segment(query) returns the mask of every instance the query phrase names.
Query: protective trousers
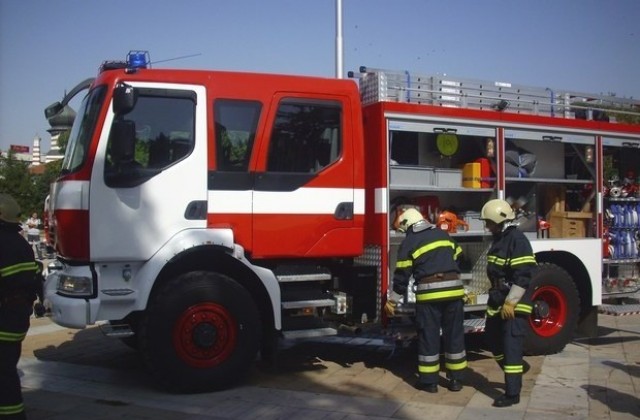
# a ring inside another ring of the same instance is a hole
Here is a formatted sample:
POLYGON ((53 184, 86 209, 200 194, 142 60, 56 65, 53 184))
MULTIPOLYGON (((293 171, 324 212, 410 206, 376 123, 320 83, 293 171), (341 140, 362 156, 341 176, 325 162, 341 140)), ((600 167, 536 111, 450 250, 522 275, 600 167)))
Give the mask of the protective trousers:
POLYGON ((31 306, 25 304, 13 305, 3 304, 0 308, 0 420, 26 419, 25 415, 20 382, 17 367, 21 352, 21 346, 29 326, 29 320, 32 310, 31 306))
POLYGON ((523 345, 524 333, 526 326, 526 320, 523 316, 519 315, 512 320, 503 320, 498 313, 495 316, 487 317, 485 328, 485 336, 488 348, 492 353, 496 361, 504 372, 505 382, 505 393, 509 396, 519 395, 522 387, 522 376, 524 371, 523 362, 523 345))
POLYGON ((416 304, 416 321, 418 332, 418 367, 419 381, 424 384, 437 384, 439 380, 440 362, 440 332, 442 328, 442 338, 445 354, 445 368, 449 379, 461 380, 467 364, 464 337, 463 319, 464 315, 464 303, 460 298, 455 300, 416 304))

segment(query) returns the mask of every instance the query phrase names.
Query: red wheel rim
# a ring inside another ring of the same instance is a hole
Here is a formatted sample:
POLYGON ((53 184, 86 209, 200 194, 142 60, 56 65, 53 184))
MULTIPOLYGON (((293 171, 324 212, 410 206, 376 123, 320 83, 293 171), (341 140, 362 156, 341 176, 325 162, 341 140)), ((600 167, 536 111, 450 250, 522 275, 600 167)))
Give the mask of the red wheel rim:
POLYGON ((225 361, 233 351, 236 345, 237 333, 237 322, 225 307, 212 303, 203 303, 192 306, 185 311, 178 320, 173 331, 173 344, 180 358, 190 366, 201 368, 213 367, 225 361))
POLYGON ((530 317, 530 323, 534 332, 539 336, 550 337, 559 333, 565 325, 567 317, 567 304, 564 294, 559 288, 552 286, 544 286, 539 288, 534 292, 533 301, 544 301, 548 306, 548 316, 544 317, 538 317, 535 314, 530 317))

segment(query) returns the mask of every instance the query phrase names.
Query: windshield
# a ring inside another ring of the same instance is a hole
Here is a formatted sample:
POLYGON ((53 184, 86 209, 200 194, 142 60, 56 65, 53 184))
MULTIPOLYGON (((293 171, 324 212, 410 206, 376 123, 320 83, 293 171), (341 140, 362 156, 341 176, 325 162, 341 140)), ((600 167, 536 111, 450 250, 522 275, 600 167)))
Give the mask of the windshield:
POLYGON ((99 113, 104 100, 106 90, 106 86, 101 86, 92 90, 83 100, 79 111, 74 122, 70 133, 65 155, 61 168, 63 173, 71 173, 76 171, 81 168, 87 158, 89 147, 99 113))

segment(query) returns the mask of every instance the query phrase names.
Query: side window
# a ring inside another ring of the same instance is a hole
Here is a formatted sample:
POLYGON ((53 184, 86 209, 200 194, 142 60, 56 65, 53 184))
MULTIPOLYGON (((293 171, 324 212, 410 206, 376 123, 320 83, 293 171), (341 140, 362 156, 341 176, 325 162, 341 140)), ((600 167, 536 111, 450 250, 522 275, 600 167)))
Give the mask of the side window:
POLYGON ((341 121, 342 109, 340 103, 333 101, 302 101, 295 99, 289 99, 280 103, 271 137, 268 158, 267 171, 272 172, 303 173, 316 173, 337 160, 341 154, 342 138, 341 121))
POLYGON ((195 94, 190 91, 173 91, 149 89, 136 89, 137 95, 135 106, 129 113, 116 117, 112 127, 112 135, 118 130, 113 130, 115 125, 123 122, 130 126, 134 139, 135 147, 132 159, 128 162, 114 165, 110 153, 113 141, 111 137, 107 146, 107 161, 105 167, 105 178, 108 185, 117 187, 138 185, 189 155, 194 148, 195 114, 195 94))
POLYGON ((214 112, 216 147, 217 169, 221 171, 247 171, 261 110, 261 103, 253 101, 247 101, 223 99, 217 99, 214 104, 214 112))

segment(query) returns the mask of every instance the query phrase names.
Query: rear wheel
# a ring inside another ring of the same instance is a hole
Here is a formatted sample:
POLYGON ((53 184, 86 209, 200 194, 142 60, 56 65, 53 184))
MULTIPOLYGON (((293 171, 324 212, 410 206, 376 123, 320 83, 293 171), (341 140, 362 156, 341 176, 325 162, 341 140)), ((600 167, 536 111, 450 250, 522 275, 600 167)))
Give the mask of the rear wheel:
POLYGON ((199 392, 229 387, 244 377, 256 356, 260 340, 260 326, 259 315, 251 296, 243 287, 228 277, 217 273, 201 272, 192 272, 183 275, 168 283, 154 295, 140 324, 139 339, 141 352, 149 368, 167 388, 180 392, 199 392))
POLYGON ((569 274, 563 269, 553 264, 544 263, 539 265, 532 275, 531 287, 533 291, 532 300, 534 304, 533 313, 529 319, 527 332, 524 343, 525 353, 533 355, 540 354, 552 354, 561 351, 572 338, 576 328, 580 309, 580 300, 575 284, 569 274))

